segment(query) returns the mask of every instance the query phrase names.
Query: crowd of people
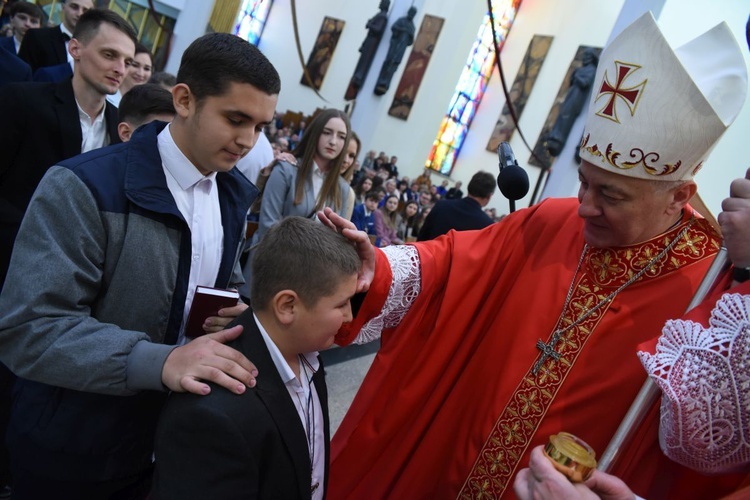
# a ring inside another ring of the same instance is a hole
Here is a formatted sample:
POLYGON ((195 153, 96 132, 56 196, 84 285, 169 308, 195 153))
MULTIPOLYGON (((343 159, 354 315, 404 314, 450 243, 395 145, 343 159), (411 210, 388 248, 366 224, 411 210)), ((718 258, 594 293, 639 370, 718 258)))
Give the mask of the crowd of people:
MULTIPOLYGON (((457 200, 463 198, 462 183, 458 180, 451 188, 449 180, 445 179, 438 185, 432 182, 433 171, 427 170, 412 181, 408 176, 399 175, 397 156, 390 156, 382 151, 378 154, 373 150, 368 151, 360 163, 359 157, 362 147, 360 139, 346 121, 345 126, 348 136, 332 142, 329 150, 345 157, 339 171, 341 177, 349 184, 348 188, 341 186, 346 196, 345 205, 336 210, 346 218, 354 222, 357 228, 366 232, 376 246, 383 247, 394 244, 417 241, 432 209, 442 200, 457 200)), ((326 110, 310 118, 294 123, 284 124, 283 116, 278 112, 273 122, 265 128, 264 132, 273 150, 274 160, 262 172, 262 176, 269 176, 276 163, 285 162, 293 167, 305 152, 301 146, 306 135, 317 133, 321 120, 326 120, 334 110, 326 110)), ((430 235, 430 239, 453 229, 461 230, 481 228, 500 219, 495 208, 484 208, 483 225, 475 226, 463 224, 461 220, 452 220, 442 233, 430 235)), ((268 218, 263 217, 262 230, 256 240, 256 244, 264 232, 281 217, 293 214, 302 216, 302 212, 280 211, 266 201, 268 218)), ((321 159, 314 164, 327 173, 328 167, 323 165, 327 144, 321 145, 317 139, 307 145, 314 144, 321 159)), ((494 180, 481 191, 494 192, 494 180)), ((258 185, 266 186, 266 178, 257 183, 257 178, 250 179, 258 185)), ((325 202, 329 194, 323 193, 320 201, 325 202)), ((313 217, 313 213, 306 204, 307 214, 313 217)), ((320 194, 313 189, 313 198, 320 194)), ((490 199, 480 205, 486 206, 490 199)), ((487 192, 480 197, 489 197, 487 192)))
POLYGON ((734 273, 723 277, 703 306, 684 320, 679 318, 721 243, 716 230, 688 205, 697 190, 693 177, 743 104, 748 82, 743 57, 723 27, 710 31, 710 52, 691 42, 692 55, 722 61, 715 80, 705 81, 685 70, 649 13, 633 23, 602 52, 581 150, 579 199, 548 200, 500 219, 488 206, 497 188, 494 174, 475 172, 465 189, 461 182, 432 182, 430 170, 413 180, 399 172, 398 157, 366 151, 347 114, 337 108, 286 124, 277 109, 281 80, 273 64, 253 45, 231 34, 211 33, 197 39, 184 52, 177 75, 153 72, 153 59, 128 22, 89 0, 64 0, 60 25, 45 28, 39 6, 20 0, 9 3, 9 36, 0 43, 0 431, 8 448, 0 451, 0 498, 497 498, 514 492, 523 499, 595 495, 702 497, 747 487, 746 324, 750 315, 750 172, 733 183, 719 219, 734 273), (642 382, 644 366, 664 393, 661 417, 647 419, 637 445, 613 475, 598 472, 585 484, 572 485, 543 451, 549 434, 569 430, 601 451, 642 382), (318 352, 335 344, 381 340, 382 349, 332 442, 324 370, 318 352), (637 107, 617 115, 618 91, 604 85, 617 64, 621 75, 642 71, 647 85, 637 107), (183 327, 200 306, 204 335, 187 338, 183 327), (219 309, 204 305, 198 287, 230 299, 219 309), (622 73, 623 60, 640 64, 622 73), (655 435, 661 422, 662 452, 655 435), (677 80, 685 95, 673 95, 677 80))

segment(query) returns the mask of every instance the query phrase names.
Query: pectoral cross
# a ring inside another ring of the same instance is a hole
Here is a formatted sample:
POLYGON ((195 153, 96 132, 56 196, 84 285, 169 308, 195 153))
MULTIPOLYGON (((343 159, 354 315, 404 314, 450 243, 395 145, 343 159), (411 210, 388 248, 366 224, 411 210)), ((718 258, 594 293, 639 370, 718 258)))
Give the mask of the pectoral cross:
POLYGON ((536 346, 541 352, 540 358, 533 367, 532 372, 535 376, 549 357, 552 358, 556 361, 559 361, 561 354, 554 350, 560 336, 554 335, 548 344, 539 339, 536 346))

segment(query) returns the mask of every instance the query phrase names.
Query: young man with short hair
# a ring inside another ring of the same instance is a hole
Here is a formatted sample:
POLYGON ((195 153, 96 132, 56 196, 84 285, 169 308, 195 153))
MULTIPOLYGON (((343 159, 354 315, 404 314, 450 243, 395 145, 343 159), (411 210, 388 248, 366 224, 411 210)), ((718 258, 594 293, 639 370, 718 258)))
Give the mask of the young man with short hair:
POLYGON ((242 282, 238 260, 244 241, 246 212, 258 191, 233 167, 253 146, 262 128, 272 120, 280 85, 278 73, 257 48, 234 35, 215 33, 198 38, 185 50, 173 93, 176 115, 172 123, 153 122, 137 130, 129 142, 91 152, 60 163, 48 170, 30 203, 17 240, 5 289, 0 296, 0 359, 19 377, 8 436, 14 475, 14 497, 29 498, 145 498, 150 487, 154 430, 167 390, 208 394, 208 380, 239 394, 254 383, 255 367, 240 353, 223 344, 241 334, 242 327, 218 332, 247 306, 243 304, 221 310, 222 317, 209 318, 203 325, 207 334, 185 344, 183 329, 197 285, 234 289, 242 282))
POLYGON ((482 210, 490 201, 496 188, 496 179, 491 173, 480 171, 472 176, 468 186, 468 196, 457 200, 443 200, 437 201, 426 218, 418 236, 418 241, 425 241, 435 239, 453 229, 458 231, 482 229, 493 223, 493 219, 482 210))
POLYGON ((360 263, 355 249, 346 239, 318 223, 301 217, 288 217, 272 227, 255 250, 252 265, 252 310, 247 310, 236 322, 244 327, 243 335, 228 345, 253 357, 261 373, 256 386, 239 396, 221 387, 214 387, 208 396, 175 393, 170 396, 163 411, 156 437, 154 487, 151 498, 155 500, 176 498, 325 498, 329 452, 329 424, 324 372, 318 352, 330 347, 339 328, 351 319, 350 298, 354 295, 360 263))
POLYGON ((37 5, 23 0, 18 0, 9 6, 10 23, 13 29, 13 36, 0 39, 0 48, 6 49, 14 54, 18 54, 19 49, 26 33, 30 29, 35 29, 40 27, 41 22, 43 15, 41 8, 37 5))
POLYGON ((116 92, 125 74, 129 61, 133 58, 136 36, 130 24, 112 11, 95 9, 82 16, 70 45, 70 52, 77 62, 72 78, 58 83, 28 83, 9 85, 0 90, 0 150, 5 152, 0 158, 0 172, 4 173, 0 187, 0 288, 5 277, 14 240, 27 206, 36 187, 48 168, 62 160, 103 146, 120 142, 117 130, 117 109, 106 101, 106 96, 116 92))

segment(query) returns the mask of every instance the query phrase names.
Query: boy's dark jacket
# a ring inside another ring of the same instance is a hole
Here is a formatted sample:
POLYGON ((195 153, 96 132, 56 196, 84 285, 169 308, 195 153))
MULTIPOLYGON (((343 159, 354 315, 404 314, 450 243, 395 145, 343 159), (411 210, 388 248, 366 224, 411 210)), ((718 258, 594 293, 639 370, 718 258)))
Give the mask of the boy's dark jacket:
MULTIPOLYGON (((311 468, 306 434, 287 390, 278 373, 249 308, 233 324, 244 325, 243 335, 228 345, 240 351, 257 366, 258 372, 257 385, 239 396, 213 384, 210 395, 201 396, 185 393, 173 393, 168 399, 157 431, 156 444, 156 470, 151 500, 198 498, 257 498, 302 499, 311 497, 311 468)), ((313 379, 323 411, 325 446, 325 463, 329 464, 329 422, 327 392, 322 364, 313 379)))

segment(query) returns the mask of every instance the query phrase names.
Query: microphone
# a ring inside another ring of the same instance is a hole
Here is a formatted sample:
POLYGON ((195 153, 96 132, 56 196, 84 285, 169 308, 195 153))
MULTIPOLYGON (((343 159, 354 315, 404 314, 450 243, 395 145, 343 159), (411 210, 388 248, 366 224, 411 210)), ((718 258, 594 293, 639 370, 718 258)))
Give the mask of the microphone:
POLYGON ((519 166, 514 154, 508 142, 502 142, 498 147, 497 151, 499 159, 499 173, 497 177, 497 184, 502 194, 508 199, 511 213, 515 211, 515 201, 524 197, 529 192, 529 179, 527 174, 524 169, 519 166))

